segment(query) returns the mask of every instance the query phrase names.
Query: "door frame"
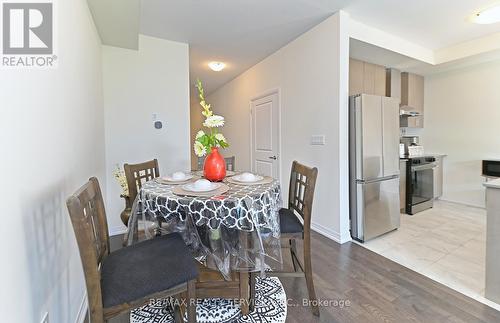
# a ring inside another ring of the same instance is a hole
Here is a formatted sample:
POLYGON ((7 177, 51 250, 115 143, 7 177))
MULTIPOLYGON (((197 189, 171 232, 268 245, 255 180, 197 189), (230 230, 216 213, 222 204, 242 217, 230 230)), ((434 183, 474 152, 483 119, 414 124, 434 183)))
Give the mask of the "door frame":
POLYGON ((249 109, 250 116, 249 120, 250 128, 250 167, 252 172, 254 171, 253 160, 253 134, 253 118, 252 103, 257 100, 264 98, 271 95, 277 94, 278 100, 278 156, 278 179, 281 185, 283 184, 282 153, 282 113, 281 104, 282 100, 281 93, 281 88, 277 87, 278 88, 272 88, 250 98, 249 109))

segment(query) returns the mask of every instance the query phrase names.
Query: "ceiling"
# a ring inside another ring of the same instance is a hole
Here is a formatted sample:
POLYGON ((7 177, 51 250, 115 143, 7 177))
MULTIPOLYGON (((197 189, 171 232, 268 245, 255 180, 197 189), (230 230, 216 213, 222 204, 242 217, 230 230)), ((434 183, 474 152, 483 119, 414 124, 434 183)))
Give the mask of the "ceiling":
POLYGON ((480 9, 499 2, 499 0, 420 0, 416 1, 400 0, 360 0, 351 2, 345 9, 353 19, 360 21, 367 25, 380 29, 410 41, 416 44, 432 50, 440 49, 458 43, 477 38, 500 31, 500 24, 482 25, 470 23, 467 19, 480 9))
POLYGON ((325 1, 319 0, 213 0, 209 1, 191 0, 166 1, 162 0, 142 0, 141 34, 177 41, 190 43, 190 72, 192 81, 199 77, 205 84, 208 94, 280 48, 348 4, 348 0, 325 1), (211 61, 224 61, 228 66, 221 72, 214 72, 208 69, 207 63, 211 61))
POLYGON ((492 51, 437 65, 429 64, 374 45, 354 39, 350 39, 350 57, 371 63, 393 68, 406 72, 409 72, 421 75, 430 75, 444 72, 459 68, 463 68, 500 59, 500 50, 496 50, 492 51))
POLYGON ((484 36, 500 31, 500 24, 486 25, 478 25, 468 22, 467 18, 479 9, 497 2, 497 0, 423 0, 413 1, 391 0, 215 0, 208 1, 198 0, 142 0, 142 8, 140 29, 143 34, 190 44, 190 72, 192 81, 198 77, 204 82, 208 93, 213 91, 328 17, 340 9, 350 14, 351 18, 405 39, 416 44, 432 50, 436 50, 452 45, 484 36), (227 68, 221 72, 214 72, 208 69, 207 63, 212 60, 227 62, 227 68))

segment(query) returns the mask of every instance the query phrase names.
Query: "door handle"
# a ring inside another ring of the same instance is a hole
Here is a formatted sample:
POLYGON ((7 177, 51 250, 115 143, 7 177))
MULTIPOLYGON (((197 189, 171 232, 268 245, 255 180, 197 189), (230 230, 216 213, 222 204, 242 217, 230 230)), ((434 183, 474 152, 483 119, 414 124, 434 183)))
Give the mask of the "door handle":
POLYGON ((273 157, 269 157, 269 159, 276 160, 277 160, 277 156, 271 156, 273 157))

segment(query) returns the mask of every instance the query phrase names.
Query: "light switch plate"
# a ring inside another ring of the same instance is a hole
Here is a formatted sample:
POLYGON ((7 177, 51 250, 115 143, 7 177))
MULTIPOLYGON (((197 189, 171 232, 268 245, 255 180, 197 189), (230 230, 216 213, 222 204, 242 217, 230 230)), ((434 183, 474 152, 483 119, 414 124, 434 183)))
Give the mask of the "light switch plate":
POLYGON ((324 145, 326 144, 326 140, 325 135, 312 135, 311 138, 311 145, 324 145))

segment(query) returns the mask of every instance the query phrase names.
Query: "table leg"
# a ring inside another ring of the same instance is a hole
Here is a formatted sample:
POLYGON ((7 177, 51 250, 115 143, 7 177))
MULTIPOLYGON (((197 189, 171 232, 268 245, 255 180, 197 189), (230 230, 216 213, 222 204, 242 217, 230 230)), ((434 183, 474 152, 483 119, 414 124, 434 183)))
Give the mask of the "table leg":
POLYGON ((243 272, 239 272, 240 295, 241 309, 242 315, 248 315, 249 313, 249 300, 250 302, 249 295, 249 273, 246 271, 241 271, 243 272))

